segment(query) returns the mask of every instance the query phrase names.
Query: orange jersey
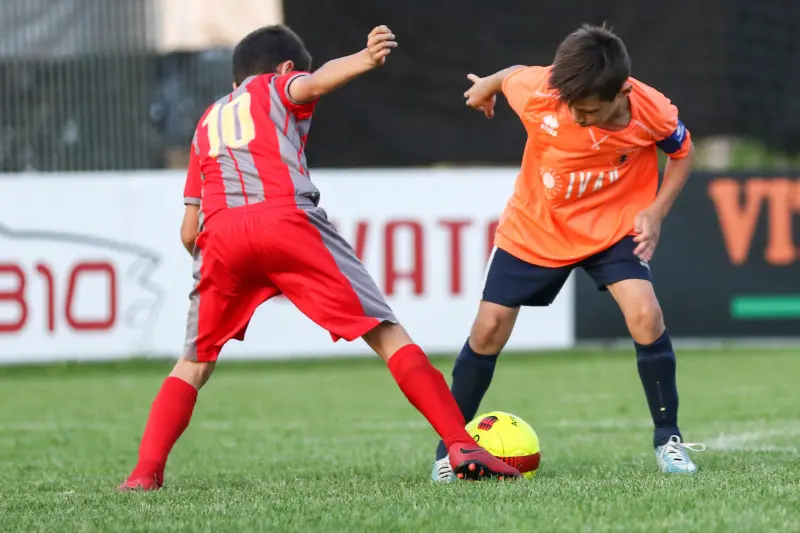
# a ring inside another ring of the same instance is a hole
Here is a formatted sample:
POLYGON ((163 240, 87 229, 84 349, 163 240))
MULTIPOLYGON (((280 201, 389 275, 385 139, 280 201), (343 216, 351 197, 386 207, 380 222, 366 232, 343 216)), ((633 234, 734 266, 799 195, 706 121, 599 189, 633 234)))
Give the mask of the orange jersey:
POLYGON ((503 93, 526 127, 528 138, 514 192, 501 217, 495 238, 496 246, 529 263, 547 267, 559 267, 575 263, 606 249, 633 232, 635 216, 654 201, 658 187, 658 168, 657 147, 676 160, 687 156, 691 148, 690 135, 678 118, 678 110, 662 93, 632 78, 628 81, 634 86, 630 94, 631 119, 629 125, 620 131, 609 131, 594 127, 582 127, 575 123, 567 106, 559 106, 556 92, 547 87, 551 67, 528 67, 514 72, 503 81, 503 93))

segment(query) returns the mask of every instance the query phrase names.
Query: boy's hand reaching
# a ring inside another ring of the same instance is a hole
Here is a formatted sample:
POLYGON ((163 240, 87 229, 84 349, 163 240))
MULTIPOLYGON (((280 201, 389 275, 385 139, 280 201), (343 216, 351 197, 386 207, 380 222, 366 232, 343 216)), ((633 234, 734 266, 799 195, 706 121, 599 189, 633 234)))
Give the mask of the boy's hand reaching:
POLYGON ((361 75, 385 63, 387 57, 396 46, 395 36, 387 26, 383 25, 373 29, 368 36, 367 47, 353 54, 329 61, 323 65, 313 74, 297 76, 288 87, 289 96, 298 104, 313 102, 322 96, 328 94, 361 75))
POLYGON ((395 36, 387 26, 382 25, 373 29, 369 34, 366 49, 369 59, 370 65, 374 67, 380 66, 384 64, 388 55, 391 53, 392 49, 397 47, 397 43, 395 40, 395 36))
POLYGON ((492 119, 494 116, 494 108, 496 103, 497 81, 494 76, 482 78, 474 74, 469 74, 467 77, 474 85, 463 94, 466 99, 466 105, 478 111, 483 112, 487 119, 492 119))

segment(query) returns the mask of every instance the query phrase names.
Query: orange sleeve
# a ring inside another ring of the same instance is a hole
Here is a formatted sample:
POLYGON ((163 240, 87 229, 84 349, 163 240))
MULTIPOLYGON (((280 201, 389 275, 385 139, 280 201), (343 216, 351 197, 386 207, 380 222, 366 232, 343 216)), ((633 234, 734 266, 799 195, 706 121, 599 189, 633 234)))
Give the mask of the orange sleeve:
POLYGON ((531 98, 545 95, 547 77, 548 73, 548 68, 535 66, 533 67, 526 67, 515 71, 507 76, 504 80, 502 86, 502 90, 511 108, 521 117, 526 109, 531 98))
POLYGON ((683 159, 688 155, 691 148, 691 134, 679 118, 678 108, 665 96, 657 93, 658 97, 652 119, 652 123, 656 144, 670 159, 683 159))
POLYGON ((193 141, 190 153, 190 157, 184 190, 184 204, 201 205, 202 189, 202 181, 199 157, 196 149, 196 145, 193 141))

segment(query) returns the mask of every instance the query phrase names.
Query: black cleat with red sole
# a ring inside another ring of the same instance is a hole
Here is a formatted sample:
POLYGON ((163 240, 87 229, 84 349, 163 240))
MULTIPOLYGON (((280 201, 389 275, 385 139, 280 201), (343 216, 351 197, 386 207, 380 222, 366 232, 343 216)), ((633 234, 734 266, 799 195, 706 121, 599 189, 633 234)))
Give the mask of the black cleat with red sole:
POLYGON ((484 449, 473 443, 471 444, 455 443, 448 448, 449 458, 454 474, 459 480, 499 479, 497 480, 514 479, 522 477, 519 471, 494 456, 484 449))

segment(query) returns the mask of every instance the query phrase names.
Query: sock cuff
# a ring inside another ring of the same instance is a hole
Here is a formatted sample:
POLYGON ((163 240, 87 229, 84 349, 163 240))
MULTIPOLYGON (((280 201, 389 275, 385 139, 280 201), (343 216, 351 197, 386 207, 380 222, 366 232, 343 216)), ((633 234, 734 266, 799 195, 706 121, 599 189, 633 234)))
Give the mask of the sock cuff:
POLYGON ((196 388, 187 382, 175 376, 168 376, 163 383, 163 389, 179 396, 187 397, 191 399, 196 399, 198 392, 196 388))
POLYGON ((422 348, 415 344, 409 344, 396 351, 389 359, 387 365, 391 373, 397 379, 422 366, 429 366, 430 363, 422 348))
POLYGON ((463 347, 459 355, 461 356, 474 358, 487 361, 494 361, 498 358, 499 354, 480 354, 474 351, 471 347, 469 343, 469 337, 463 347))
POLYGON ((637 353, 646 354, 658 354, 667 351, 672 351, 672 345, 668 330, 665 329, 662 335, 652 343, 645 345, 634 342, 637 353))

